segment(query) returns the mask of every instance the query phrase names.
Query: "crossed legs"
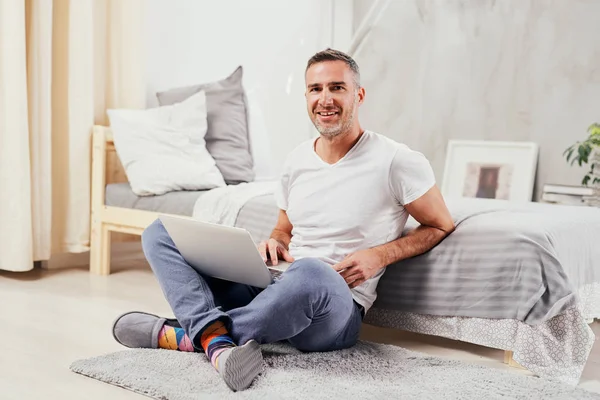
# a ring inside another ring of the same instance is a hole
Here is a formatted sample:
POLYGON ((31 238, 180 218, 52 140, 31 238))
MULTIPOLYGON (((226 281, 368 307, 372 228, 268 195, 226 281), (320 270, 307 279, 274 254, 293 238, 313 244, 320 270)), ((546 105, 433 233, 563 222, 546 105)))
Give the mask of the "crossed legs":
POLYGON ((241 346, 253 342, 261 344, 286 340, 301 351, 328 351, 350 347, 357 342, 362 320, 361 311, 352 298, 351 293, 344 279, 327 264, 317 259, 308 258, 296 260, 280 278, 264 289, 199 275, 182 257, 160 220, 156 220, 142 234, 142 244, 145 255, 177 320, 166 323, 181 326, 197 350, 201 349, 203 335, 216 324, 222 324, 224 330, 234 343, 241 346))

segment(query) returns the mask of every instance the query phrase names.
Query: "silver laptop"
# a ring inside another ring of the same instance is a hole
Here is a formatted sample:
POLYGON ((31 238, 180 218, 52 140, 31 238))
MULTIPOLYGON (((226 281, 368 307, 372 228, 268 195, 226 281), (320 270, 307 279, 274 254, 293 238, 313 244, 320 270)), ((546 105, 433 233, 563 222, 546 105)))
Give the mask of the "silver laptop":
POLYGON ((250 234, 245 229, 214 224, 167 215, 161 215, 159 217, 182 256, 195 270, 204 275, 263 288, 267 287, 275 279, 289 267, 290 263, 279 260, 276 266, 264 262, 250 234))

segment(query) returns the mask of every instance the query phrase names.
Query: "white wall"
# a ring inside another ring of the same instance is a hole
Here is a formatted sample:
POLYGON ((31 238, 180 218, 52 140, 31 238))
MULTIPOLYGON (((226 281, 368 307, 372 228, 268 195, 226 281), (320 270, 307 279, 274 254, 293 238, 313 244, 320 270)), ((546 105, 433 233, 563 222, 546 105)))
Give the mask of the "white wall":
MULTIPOLYGON (((524 0, 444 2, 408 0, 390 2, 376 28, 372 30, 355 58, 360 65, 367 96, 360 113, 364 127, 378 131, 425 153, 431 161, 438 180, 442 179, 447 144, 449 139, 532 141, 539 143, 540 153, 537 174, 537 198, 544 183, 580 184, 584 169, 569 167, 561 153, 571 144, 586 137, 586 128, 599 120, 600 67, 600 2, 583 0, 555 1, 524 0)), ((355 24, 360 21, 368 9, 364 0, 355 0, 355 24)))
POLYGON ((331 28, 332 13, 330 1, 316 0, 289 1, 271 0, 177 0, 146 0, 147 69, 145 73, 147 81, 148 106, 157 106, 155 92, 174 87, 222 79, 228 75, 239 65, 243 65, 245 70, 244 83, 248 89, 257 88, 266 125, 270 135, 275 167, 280 167, 288 152, 314 132, 306 111, 304 96, 304 68, 309 57, 316 52, 330 45, 333 36, 331 28))
POLYGON ((368 13, 375 0, 353 0, 353 11, 352 26, 353 32, 356 32, 363 21, 363 20, 368 13))

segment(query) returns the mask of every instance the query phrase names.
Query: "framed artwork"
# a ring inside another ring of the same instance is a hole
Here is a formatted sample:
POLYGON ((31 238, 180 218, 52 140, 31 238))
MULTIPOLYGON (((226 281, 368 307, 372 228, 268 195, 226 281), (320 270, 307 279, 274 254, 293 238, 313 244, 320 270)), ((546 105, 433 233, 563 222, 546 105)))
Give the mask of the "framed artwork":
POLYGON ((538 156, 538 144, 531 142, 473 141, 469 140, 450 140, 448 144, 442 184, 442 194, 448 198, 455 198, 459 197, 476 198, 499 199, 514 201, 532 201, 538 156))

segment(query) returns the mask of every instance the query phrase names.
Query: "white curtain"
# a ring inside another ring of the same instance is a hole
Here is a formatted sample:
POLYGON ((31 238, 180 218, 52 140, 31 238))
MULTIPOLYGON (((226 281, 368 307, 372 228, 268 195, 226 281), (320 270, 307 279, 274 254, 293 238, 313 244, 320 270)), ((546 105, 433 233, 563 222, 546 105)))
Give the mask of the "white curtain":
POLYGON ((35 260, 48 260, 53 253, 81 252, 89 250, 90 202, 90 160, 91 128, 93 124, 106 124, 105 109, 118 107, 141 108, 145 105, 142 25, 143 21, 143 0, 0 0, 0 269, 14 271, 30 270, 35 260))

